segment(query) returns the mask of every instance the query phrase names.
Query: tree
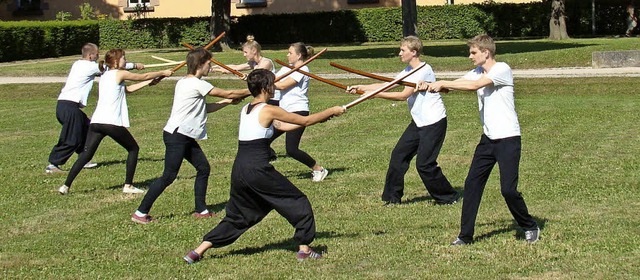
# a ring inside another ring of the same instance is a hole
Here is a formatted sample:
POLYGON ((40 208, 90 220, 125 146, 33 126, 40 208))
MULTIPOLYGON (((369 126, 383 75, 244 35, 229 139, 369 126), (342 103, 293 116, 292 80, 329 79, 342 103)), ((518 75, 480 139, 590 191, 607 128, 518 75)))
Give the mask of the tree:
POLYGON ((403 37, 410 36, 410 35, 417 36, 417 13, 416 0, 402 0, 402 10, 403 32, 403 37))
MULTIPOLYGON (((212 13, 210 22, 211 38, 215 38, 216 37, 223 32, 229 33, 230 27, 230 22, 231 0, 212 0, 211 13, 212 13)), ((213 50, 218 51, 230 48, 230 40, 226 36, 213 46, 213 50)))
POLYGON ((550 28, 550 32, 549 39, 554 40, 568 39, 569 37, 566 30, 565 13, 565 4, 564 0, 552 0, 551 3, 552 10, 551 12, 551 16, 549 24, 550 28))

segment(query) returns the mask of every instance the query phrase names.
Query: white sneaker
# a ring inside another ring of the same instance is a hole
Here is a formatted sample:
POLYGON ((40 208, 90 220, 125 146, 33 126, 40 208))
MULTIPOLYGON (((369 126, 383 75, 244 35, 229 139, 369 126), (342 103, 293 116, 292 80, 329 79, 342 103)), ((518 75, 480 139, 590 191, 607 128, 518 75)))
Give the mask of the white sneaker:
POLYGON ((319 182, 324 180, 328 174, 329 172, 327 169, 323 168, 321 169, 323 170, 316 171, 312 171, 312 181, 315 182, 319 182))
POLYGON ((130 185, 125 185, 123 188, 123 193, 134 194, 144 193, 144 190, 142 190, 130 185))
POLYGON ((68 186, 64 185, 62 185, 58 190, 58 192, 62 195, 64 195, 68 194, 69 188, 68 186))
POLYGON ((61 173, 65 173, 65 171, 64 171, 57 166, 52 164, 49 164, 45 169, 45 173, 48 174, 61 173))
POLYGON ((88 169, 94 168, 98 166, 98 164, 93 162, 89 162, 83 166, 83 168, 88 169))

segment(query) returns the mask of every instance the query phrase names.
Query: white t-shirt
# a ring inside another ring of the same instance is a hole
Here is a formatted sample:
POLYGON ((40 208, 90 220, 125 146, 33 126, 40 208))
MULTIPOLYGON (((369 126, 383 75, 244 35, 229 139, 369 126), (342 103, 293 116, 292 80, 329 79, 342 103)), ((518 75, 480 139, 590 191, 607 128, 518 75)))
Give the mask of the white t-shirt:
POLYGON ((123 80, 120 84, 116 84, 116 72, 124 70, 110 70, 101 75, 99 86, 99 96, 96 108, 91 119, 91 123, 109 124, 119 126, 130 127, 128 109, 126 99, 125 84, 123 80))
POLYGON ((193 77, 181 78, 176 84, 171 114, 163 130, 169 133, 173 133, 177 127, 177 132, 186 136, 199 140, 207 139, 206 127, 207 117, 205 97, 214 87, 209 82, 193 77))
MULTIPOLYGON (((436 92, 420 91, 421 92, 416 92, 407 98, 408 105, 412 118, 418 127, 424 127, 435 123, 446 117, 446 110, 440 94, 436 92)), ((430 65, 427 64, 423 67, 408 77, 403 80, 405 81, 415 83, 417 83, 422 80, 428 82, 435 82, 435 75, 430 65)), ((396 75, 396 79, 407 74, 412 70, 411 66, 407 66, 403 71, 396 75)))
POLYGON ((239 137, 239 141, 248 141, 260 139, 267 139, 272 137, 274 131, 273 124, 266 128, 259 124, 259 115, 261 111, 267 104, 265 103, 261 103, 256 105, 255 105, 249 113, 247 113, 248 108, 250 104, 245 105, 242 109, 240 113, 239 137))
POLYGON ((101 73, 97 62, 82 59, 73 63, 65 84, 57 100, 65 100, 79 103, 81 108, 87 106, 87 100, 93 85, 94 78, 101 73))
POLYGON ((484 74, 484 69, 479 67, 467 73, 463 78, 470 80, 478 80, 484 75, 493 81, 493 85, 484 87, 477 90, 480 118, 483 127, 483 131, 486 136, 493 140, 517 136, 521 135, 517 114, 515 110, 513 77, 511 69, 506 63, 498 62, 492 67, 488 73, 484 74))
MULTIPOLYGON (((309 77, 302 74, 300 72, 294 71, 294 72, 281 80, 281 81, 289 78, 293 79, 298 83, 291 88, 284 90, 277 91, 273 99, 280 100, 279 105, 280 107, 289 112, 304 111, 309 111, 309 102, 307 94, 309 83, 309 77), (279 99, 277 97, 279 91, 279 99)), ((283 67, 276 73, 276 78, 285 73, 291 69, 289 67, 283 67)), ((310 72, 307 66, 304 66, 299 69, 306 72, 310 72)))

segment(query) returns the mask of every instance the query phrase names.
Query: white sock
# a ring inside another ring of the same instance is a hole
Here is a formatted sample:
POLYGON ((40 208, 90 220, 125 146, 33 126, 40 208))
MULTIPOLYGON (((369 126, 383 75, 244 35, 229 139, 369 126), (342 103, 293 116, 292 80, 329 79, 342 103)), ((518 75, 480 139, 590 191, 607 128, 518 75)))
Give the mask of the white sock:
POLYGON ((143 213, 138 210, 136 210, 135 215, 139 217, 143 217, 147 215, 148 214, 143 213))
POLYGON ((206 209, 203 211, 199 213, 201 214, 205 215, 203 214, 208 214, 209 213, 208 209, 206 209))

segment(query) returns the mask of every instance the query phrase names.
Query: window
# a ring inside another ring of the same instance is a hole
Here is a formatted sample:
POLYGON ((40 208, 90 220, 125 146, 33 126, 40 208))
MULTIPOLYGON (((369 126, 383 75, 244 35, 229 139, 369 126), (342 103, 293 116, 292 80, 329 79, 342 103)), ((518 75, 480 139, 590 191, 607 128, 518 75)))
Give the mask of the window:
POLYGON ((127 0, 128 2, 128 7, 146 6, 146 7, 150 6, 150 0, 127 0))
POLYGON ((241 0, 239 1, 241 2, 236 4, 236 8, 252 8, 267 7, 267 0, 241 0))
POLYGON ((23 15, 27 16, 32 15, 43 15, 42 9, 41 6, 41 0, 15 0, 16 8, 13 13, 14 16, 19 16, 23 15))

